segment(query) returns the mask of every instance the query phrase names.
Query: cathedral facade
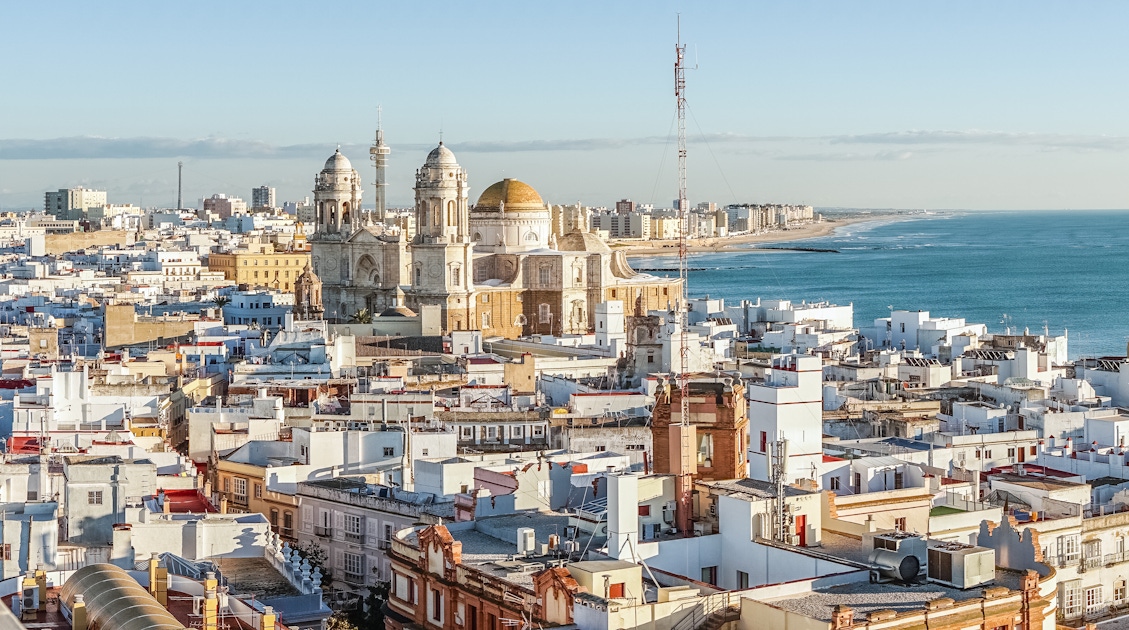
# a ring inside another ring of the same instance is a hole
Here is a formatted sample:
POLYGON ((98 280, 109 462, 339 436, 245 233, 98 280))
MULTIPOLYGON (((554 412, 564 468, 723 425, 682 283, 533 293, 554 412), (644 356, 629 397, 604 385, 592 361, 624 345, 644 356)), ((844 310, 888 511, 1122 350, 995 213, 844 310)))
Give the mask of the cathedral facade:
POLYGON ((582 334, 593 331, 596 304, 610 300, 624 301, 628 313, 675 308, 682 295, 680 281, 636 272, 630 267, 623 252, 614 252, 583 225, 557 239, 553 236, 551 208, 530 185, 509 178, 487 187, 472 206, 469 202, 468 176, 449 149, 440 142, 416 172, 414 214, 416 230, 412 236, 373 220, 372 214, 361 211, 361 180, 346 157, 336 152, 315 179, 314 195, 317 226, 310 240, 314 275, 323 290, 319 305, 328 319, 345 322, 363 310, 375 315, 409 314, 425 305, 439 306, 444 333, 454 330, 482 330, 484 335, 511 338, 532 334, 582 334))

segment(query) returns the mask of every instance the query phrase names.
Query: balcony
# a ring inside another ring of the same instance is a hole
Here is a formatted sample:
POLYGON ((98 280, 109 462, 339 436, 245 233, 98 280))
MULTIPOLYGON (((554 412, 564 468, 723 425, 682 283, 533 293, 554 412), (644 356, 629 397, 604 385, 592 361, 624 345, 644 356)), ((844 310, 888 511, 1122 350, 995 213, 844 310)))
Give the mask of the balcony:
POLYGON ((355 573, 347 571, 342 573, 344 582, 355 584, 362 585, 364 584, 364 575, 361 573, 355 573))
POLYGON ((378 541, 378 548, 382 550, 388 550, 391 546, 391 539, 382 539, 378 541))
POLYGON ((365 536, 363 533, 355 532, 345 532, 344 539, 348 542, 359 544, 364 544, 365 540, 365 536))
POLYGON ((314 526, 314 532, 316 536, 324 538, 333 538, 333 528, 320 526, 314 526))

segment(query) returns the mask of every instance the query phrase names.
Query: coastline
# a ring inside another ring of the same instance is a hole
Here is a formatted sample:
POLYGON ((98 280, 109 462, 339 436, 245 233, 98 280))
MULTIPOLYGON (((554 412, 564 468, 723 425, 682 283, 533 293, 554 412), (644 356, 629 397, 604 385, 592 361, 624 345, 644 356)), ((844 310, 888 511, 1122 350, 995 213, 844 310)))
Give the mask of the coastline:
MULTIPOLYGON (((781 230, 721 238, 693 239, 688 245, 687 250, 692 253, 706 253, 728 251, 735 246, 784 243, 819 238, 831 235, 836 229, 854 224, 870 222, 891 222, 911 219, 919 215, 893 214, 881 215, 856 215, 807 224, 795 229, 781 230)), ((644 242, 627 240, 609 242, 610 247, 615 251, 623 251, 629 257, 677 254, 677 240, 653 240, 644 242)), ((765 248, 759 251, 773 251, 774 248, 765 248)), ((786 248, 776 248, 780 251, 791 251, 786 248)))

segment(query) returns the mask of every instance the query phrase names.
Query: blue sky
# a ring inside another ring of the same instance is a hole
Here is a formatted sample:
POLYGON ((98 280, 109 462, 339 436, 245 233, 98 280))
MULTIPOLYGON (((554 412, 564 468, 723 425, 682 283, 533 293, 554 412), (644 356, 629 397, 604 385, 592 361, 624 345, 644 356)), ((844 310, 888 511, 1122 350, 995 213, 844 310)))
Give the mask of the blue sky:
POLYGON ((267 182, 286 200, 308 195, 313 176, 338 143, 369 180, 367 149, 382 104, 386 137, 393 150, 389 179, 392 204, 410 203, 412 174, 442 131, 478 191, 506 176, 532 183, 548 201, 608 205, 623 197, 666 206, 676 195, 672 75, 675 14, 682 13, 683 38, 699 68, 688 73, 690 200, 803 202, 821 206, 936 208, 1128 208, 1129 128, 1125 74, 1129 54, 1122 30, 1129 21, 1129 3, 955 2, 568 2, 297 3, 277 2, 1 3, 0 11, 0 208, 39 206, 44 190, 80 184, 107 189, 114 202, 167 206, 175 202, 176 160, 185 161, 185 205, 216 192, 248 197, 250 188, 267 182))

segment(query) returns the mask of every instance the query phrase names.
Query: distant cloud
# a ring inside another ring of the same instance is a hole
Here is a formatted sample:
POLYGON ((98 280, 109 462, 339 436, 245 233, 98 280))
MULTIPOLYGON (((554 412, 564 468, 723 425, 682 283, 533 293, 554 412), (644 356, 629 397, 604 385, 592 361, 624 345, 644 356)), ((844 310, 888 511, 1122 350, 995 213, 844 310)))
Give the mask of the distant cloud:
MULTIPOLYGON (((276 145, 261 141, 215 137, 188 140, 149 137, 115 138, 92 136, 76 136, 41 140, 35 139, 0 139, 0 160, 192 158, 217 159, 297 159, 318 158, 331 152, 335 145, 328 143, 276 145)), ((795 143, 822 145, 880 145, 914 147, 930 146, 934 147, 979 145, 988 146, 1024 146, 1052 150, 1063 149, 1113 151, 1129 151, 1129 137, 999 132, 989 131, 911 131, 847 135, 817 136, 757 136, 728 133, 696 134, 687 138, 691 144, 732 145, 795 143)), ((648 145, 659 146, 674 142, 673 136, 645 136, 632 138, 551 139, 515 141, 468 141, 449 144, 452 151, 473 153, 569 152, 578 151, 611 150, 648 145)), ((921 150, 896 151, 873 153, 783 152, 774 159, 800 160, 908 159, 921 150)), ((353 156, 367 154, 368 145, 350 144, 341 148, 353 156)), ((406 143, 394 147, 406 151, 427 151, 435 145, 406 143)))
POLYGON ((827 138, 831 144, 961 145, 1031 146, 1050 149, 1059 149, 1063 148, 1092 150, 1123 151, 1129 149, 1129 137, 1058 134, 1001 132, 973 130, 969 131, 912 131, 833 136, 827 138))
MULTIPOLYGON (((275 145, 261 141, 212 137, 192 140, 147 137, 113 138, 90 136, 76 136, 50 139, 0 139, 0 160, 104 159, 185 158, 260 159, 317 157, 332 151, 335 145, 328 143, 288 145, 275 145)), ((586 151, 645 145, 661 145, 674 139, 658 136, 623 139, 603 138, 514 141, 469 141, 450 144, 450 148, 455 152, 486 153, 586 151)), ((710 143, 743 143, 773 139, 718 133, 688 139, 693 143, 704 141, 710 143)), ((409 151, 425 151, 434 147, 430 144, 399 144, 396 148, 409 151)), ((341 147, 350 154, 367 153, 368 145, 348 144, 341 147)))

